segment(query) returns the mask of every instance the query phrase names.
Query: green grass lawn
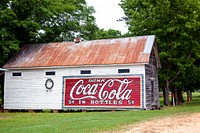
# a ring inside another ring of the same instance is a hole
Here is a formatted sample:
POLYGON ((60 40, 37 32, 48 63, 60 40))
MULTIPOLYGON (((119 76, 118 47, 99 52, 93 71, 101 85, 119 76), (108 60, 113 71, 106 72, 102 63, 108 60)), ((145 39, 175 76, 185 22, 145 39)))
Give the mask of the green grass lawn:
POLYGON ((104 131, 117 130, 121 129, 125 127, 124 125, 132 124, 152 119, 161 119, 164 117, 172 115, 185 114, 191 113, 200 112, 200 93, 194 93, 193 99, 190 103, 186 103, 182 106, 170 107, 165 107, 164 110, 140 110, 128 111, 106 112, 92 112, 82 113, 78 112, 74 113, 0 113, 0 132, 3 133, 60 133, 68 132, 67 133, 87 132, 85 133, 92 132, 99 132, 104 131))

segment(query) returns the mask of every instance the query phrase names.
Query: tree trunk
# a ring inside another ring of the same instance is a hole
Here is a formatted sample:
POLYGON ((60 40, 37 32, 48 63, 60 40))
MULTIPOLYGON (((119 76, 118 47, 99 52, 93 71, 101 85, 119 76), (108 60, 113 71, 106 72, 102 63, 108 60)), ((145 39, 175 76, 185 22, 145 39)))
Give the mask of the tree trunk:
POLYGON ((192 100, 193 96, 192 95, 192 91, 190 91, 190 100, 192 100))
POLYGON ((166 80, 166 84, 163 90, 164 104, 166 106, 170 105, 169 104, 169 82, 170 81, 166 80))
POLYGON ((187 100, 189 103, 192 99, 192 92, 189 90, 186 91, 187 95, 187 100))
POLYGON ((179 89, 177 91, 178 103, 178 105, 182 105, 184 103, 183 94, 182 96, 182 91, 183 90, 179 89))
POLYGON ((177 91, 177 87, 173 88, 176 90, 174 90, 175 96, 174 95, 175 98, 175 105, 178 105, 178 100, 177 91))
POLYGON ((178 97, 177 97, 177 87, 174 87, 174 89, 172 90, 172 95, 173 97, 172 98, 174 98, 172 99, 172 106, 174 104, 176 106, 178 104, 178 97), (174 100, 174 101, 173 100, 174 100), (173 103, 174 102, 174 103, 173 103))

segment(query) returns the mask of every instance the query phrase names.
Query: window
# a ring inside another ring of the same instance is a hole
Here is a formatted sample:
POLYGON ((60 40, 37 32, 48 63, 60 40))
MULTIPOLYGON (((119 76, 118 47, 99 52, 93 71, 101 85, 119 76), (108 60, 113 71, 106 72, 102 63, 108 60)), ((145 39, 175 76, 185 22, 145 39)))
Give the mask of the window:
POLYGON ((45 74, 47 76, 51 76, 56 74, 56 72, 54 71, 46 71, 45 74))
POLYGON ((83 74, 91 74, 91 70, 81 70, 80 73, 83 74))
POLYGON ((118 73, 130 73, 130 69, 118 69, 118 73))
POLYGON ((22 72, 12 72, 12 76, 15 77, 21 77, 22 76, 22 72))

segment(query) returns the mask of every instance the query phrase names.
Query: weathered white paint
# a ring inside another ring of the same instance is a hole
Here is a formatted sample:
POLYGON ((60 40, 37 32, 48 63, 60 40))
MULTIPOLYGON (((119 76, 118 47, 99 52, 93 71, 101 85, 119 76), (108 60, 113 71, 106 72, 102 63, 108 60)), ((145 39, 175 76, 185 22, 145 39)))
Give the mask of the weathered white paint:
MULTIPOLYGON (((145 76, 145 69, 144 65, 139 65, 129 66, 131 65, 124 66, 113 65, 111 66, 102 66, 104 67, 99 66, 75 67, 57 68, 43 69, 31 69, 10 70, 5 72, 5 79, 4 102, 4 109, 62 109, 62 103, 63 83, 63 76, 82 76, 82 77, 87 76, 111 76, 128 75, 141 74, 145 76), (54 82, 54 86, 51 91, 47 91, 45 87, 45 83, 48 78, 51 78, 54 82), (12 77, 12 71, 18 71, 23 72, 22 77, 12 77), (118 69, 130 69, 130 73, 126 74, 118 74, 118 69), (55 71, 57 75, 53 76, 46 76, 45 73, 47 71, 55 71), (91 70, 91 74, 86 74, 88 75, 82 74, 83 75, 80 74, 80 70, 91 70)), ((144 83, 143 85, 145 85, 145 80, 144 83)), ((145 102, 144 105, 145 107, 145 102)))
POLYGON ((141 74, 144 74, 144 79, 143 83, 145 84, 143 84, 145 89, 144 93, 143 97, 144 95, 144 109, 146 109, 146 79, 145 81, 146 77, 145 70, 145 66, 143 64, 142 71, 143 72, 145 72, 141 74))

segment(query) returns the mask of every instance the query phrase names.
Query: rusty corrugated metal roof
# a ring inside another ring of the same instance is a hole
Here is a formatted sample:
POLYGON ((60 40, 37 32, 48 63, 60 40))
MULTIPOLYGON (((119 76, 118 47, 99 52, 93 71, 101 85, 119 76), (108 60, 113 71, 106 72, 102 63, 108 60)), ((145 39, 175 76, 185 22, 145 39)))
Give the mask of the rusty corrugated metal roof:
POLYGON ((68 66, 73 66, 92 65, 96 65, 119 64, 123 64, 144 63, 148 63, 151 50, 153 46, 155 40, 155 36, 140 36, 136 37, 133 37, 114 39, 95 40, 91 41, 84 41, 79 43, 69 42, 50 43, 44 44, 32 44, 26 45, 6 64, 5 64, 4 68, 16 68, 39 67, 45 67, 68 66))

